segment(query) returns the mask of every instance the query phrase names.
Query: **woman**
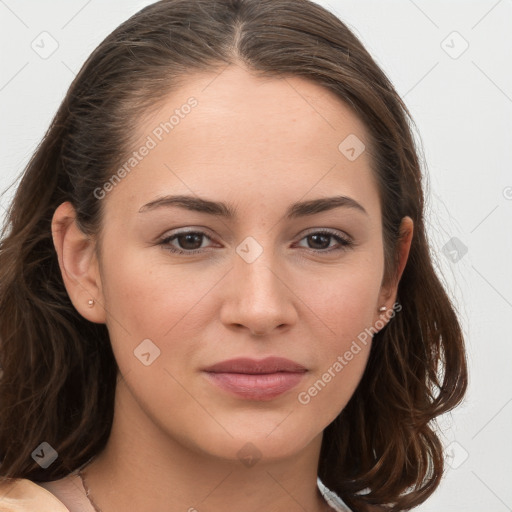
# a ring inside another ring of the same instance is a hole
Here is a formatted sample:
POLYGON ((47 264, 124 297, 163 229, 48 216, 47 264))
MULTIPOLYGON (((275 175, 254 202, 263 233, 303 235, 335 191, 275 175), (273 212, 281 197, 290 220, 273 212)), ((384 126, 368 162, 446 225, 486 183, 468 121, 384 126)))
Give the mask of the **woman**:
POLYGON ((463 339, 455 311, 432 266, 424 227, 421 171, 406 108, 388 80, 349 29, 330 12, 307 0, 162 0, 141 10, 107 37, 84 64, 24 174, 6 221, 0 252, 0 357, 3 373, 0 383, 0 448, 2 477, 0 510, 103 511, 236 511, 407 510, 425 501, 439 485, 443 470, 443 449, 431 421, 460 402, 468 385, 463 339))

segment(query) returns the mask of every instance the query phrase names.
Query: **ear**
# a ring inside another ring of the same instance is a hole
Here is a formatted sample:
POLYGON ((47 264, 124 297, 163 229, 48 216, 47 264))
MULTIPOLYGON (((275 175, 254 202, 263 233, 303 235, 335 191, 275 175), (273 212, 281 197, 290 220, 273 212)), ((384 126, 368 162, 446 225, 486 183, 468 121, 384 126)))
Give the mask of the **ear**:
POLYGON ((72 302, 79 313, 89 321, 97 323, 105 323, 104 298, 102 292, 100 272, 95 250, 96 246, 94 239, 82 232, 76 222, 76 212, 71 203, 68 201, 61 204, 54 212, 51 225, 53 241, 58 257, 59 264, 65 287, 72 302), (94 299, 94 304, 91 308, 88 303, 90 299, 94 299))
POLYGON ((398 249, 398 262, 395 275, 386 283, 382 285, 377 306, 377 311, 381 306, 385 306, 387 310, 376 314, 376 321, 379 319, 386 323, 390 320, 389 311, 393 310, 393 306, 396 301, 398 286, 408 259, 410 249, 413 236, 414 226, 413 220, 407 216, 402 219, 399 230, 398 249))

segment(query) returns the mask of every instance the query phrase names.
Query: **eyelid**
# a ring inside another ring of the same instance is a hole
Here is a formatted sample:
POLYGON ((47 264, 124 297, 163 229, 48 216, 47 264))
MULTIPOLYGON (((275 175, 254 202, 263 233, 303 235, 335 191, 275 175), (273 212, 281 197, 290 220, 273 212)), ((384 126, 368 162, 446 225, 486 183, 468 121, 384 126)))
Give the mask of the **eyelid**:
MULTIPOLYGON (((209 239, 214 239, 215 237, 209 229, 201 226, 189 226, 191 227, 177 228, 174 230, 166 231, 162 236, 158 237, 158 241, 167 239, 173 236, 190 233, 198 233, 206 235, 209 239)), ((349 241, 353 242, 353 238, 346 232, 338 229, 317 227, 318 228, 311 228, 304 232, 299 239, 299 241, 303 238, 309 235, 324 232, 337 236, 339 236, 349 241)))
POLYGON ((200 226, 190 226, 182 228, 178 228, 171 230, 166 231, 163 235, 159 236, 156 241, 158 243, 162 241, 176 236, 188 234, 188 233, 195 234, 201 234, 205 236, 211 240, 215 239, 215 235, 207 228, 200 226))
POLYGON ((344 239, 348 241, 353 242, 353 238, 344 231, 338 229, 330 228, 312 228, 306 231, 302 236, 301 239, 312 234, 323 233, 327 233, 344 239))

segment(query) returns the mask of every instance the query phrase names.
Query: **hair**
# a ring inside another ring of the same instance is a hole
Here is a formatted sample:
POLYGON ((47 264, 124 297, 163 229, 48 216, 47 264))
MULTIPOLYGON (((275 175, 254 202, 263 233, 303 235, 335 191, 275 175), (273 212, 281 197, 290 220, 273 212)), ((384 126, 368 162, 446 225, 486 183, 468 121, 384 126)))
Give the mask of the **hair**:
POLYGON ((318 469, 320 480, 354 509, 369 510, 374 505, 396 511, 409 509, 423 502, 436 489, 443 475, 443 448, 433 420, 459 404, 467 389, 467 366, 462 332, 454 306, 435 271, 425 230, 422 171, 412 133, 410 113, 384 73, 349 28, 333 14, 309 0, 163 0, 147 6, 119 26, 93 51, 72 83, 44 137, 26 167, 8 211, 0 238, 0 360, 3 372, 0 381, 0 474, 4 479, 21 477, 42 482, 64 477, 103 449, 110 434, 118 372, 106 325, 89 322, 76 311, 65 289, 52 237, 51 220, 59 204, 69 200, 76 210, 78 226, 87 236, 99 234, 103 219, 102 203, 95 195, 124 160, 136 138, 130 129, 195 72, 218 72, 227 65, 241 65, 257 75, 276 78, 303 77, 334 92, 364 123, 368 131, 371 163, 380 194, 384 248, 385 280, 397 277, 399 228, 403 216, 410 216, 415 223, 409 257, 398 286, 397 299, 403 308, 374 338, 364 375, 346 407, 324 431, 318 469), (58 452, 58 458, 44 470, 31 455, 41 442, 47 442, 58 452))

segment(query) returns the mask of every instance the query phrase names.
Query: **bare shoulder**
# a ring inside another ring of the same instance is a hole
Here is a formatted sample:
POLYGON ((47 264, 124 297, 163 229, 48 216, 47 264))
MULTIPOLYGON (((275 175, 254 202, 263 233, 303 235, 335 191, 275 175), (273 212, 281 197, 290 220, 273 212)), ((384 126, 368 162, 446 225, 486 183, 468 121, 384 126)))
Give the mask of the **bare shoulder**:
POLYGON ((30 480, 22 478, 14 479, 0 479, 0 512, 69 512, 68 508, 50 492, 36 483, 30 480))

